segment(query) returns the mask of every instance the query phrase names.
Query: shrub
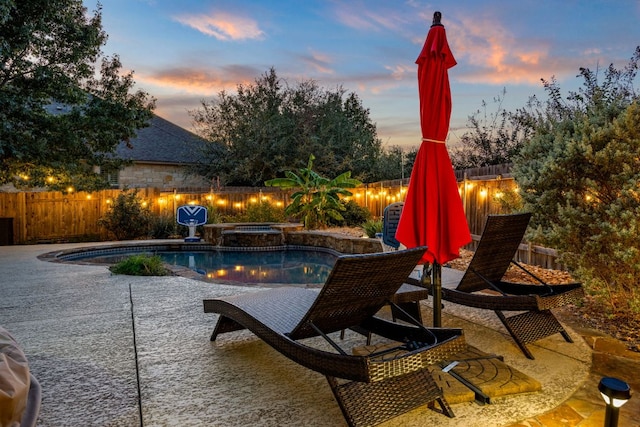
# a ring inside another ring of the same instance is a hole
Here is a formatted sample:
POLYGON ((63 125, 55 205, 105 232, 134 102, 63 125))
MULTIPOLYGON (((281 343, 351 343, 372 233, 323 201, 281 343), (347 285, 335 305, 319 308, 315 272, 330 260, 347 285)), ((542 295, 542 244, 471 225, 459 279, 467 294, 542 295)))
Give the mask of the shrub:
POLYGON ((365 231, 365 232, 368 237, 371 238, 375 238, 377 233, 381 233, 383 229, 383 224, 381 220, 372 220, 370 219, 359 226, 365 231))
POLYGON ((150 237, 154 239, 166 239, 176 234, 176 222, 172 215, 168 214, 152 215, 150 221, 150 237))
POLYGON ((611 65, 600 79, 598 73, 582 67, 580 73, 584 80, 583 88, 564 97, 554 79, 544 85, 550 97, 546 103, 531 103, 527 109, 519 111, 518 119, 532 129, 532 137, 515 158, 513 172, 519 186, 525 209, 533 213, 531 225, 532 241, 559 250, 561 260, 570 270, 603 305, 603 309, 615 316, 631 314, 640 317, 640 291, 637 286, 640 275, 640 241, 637 234, 640 229, 640 198, 638 192, 640 177, 640 104, 635 89, 636 75, 640 61, 640 46, 629 64, 624 70, 617 70, 611 65))
POLYGON ((116 197, 107 213, 97 221, 99 225, 105 228, 114 235, 117 240, 133 239, 146 236, 148 235, 151 215, 148 207, 143 206, 143 201, 138 197, 137 190, 128 192, 124 191, 116 197))
POLYGON ((372 215, 368 208, 358 205, 354 200, 350 200, 344 204, 345 210, 341 212, 342 216, 345 219, 341 222, 332 219, 328 222, 333 225, 341 225, 353 227, 361 226, 364 223, 368 221, 372 218, 372 215))
POLYGON ((140 254, 138 255, 134 255, 110 267, 109 269, 112 273, 117 274, 140 276, 162 276, 171 275, 170 271, 166 269, 161 258, 158 256, 152 256, 144 254, 140 254))
POLYGON ((218 210, 214 204, 210 203, 209 203, 205 206, 207 209, 207 223, 210 224, 215 224, 227 222, 225 219, 225 215, 218 211, 218 210))
POLYGON ((258 203, 250 203, 245 213, 238 215, 233 219, 237 222, 286 222, 286 216, 283 208, 278 207, 267 201, 259 201, 258 203))

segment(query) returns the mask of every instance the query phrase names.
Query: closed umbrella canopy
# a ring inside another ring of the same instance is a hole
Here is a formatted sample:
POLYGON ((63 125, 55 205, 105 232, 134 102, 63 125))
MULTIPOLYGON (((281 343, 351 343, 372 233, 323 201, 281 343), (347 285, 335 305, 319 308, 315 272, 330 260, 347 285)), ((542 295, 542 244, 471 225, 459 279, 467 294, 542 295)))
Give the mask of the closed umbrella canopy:
POLYGON ((448 73, 448 69, 457 64, 448 44, 444 27, 440 22, 440 12, 435 12, 434 23, 430 29, 422 50, 416 62, 418 66, 418 80, 422 142, 416 157, 412 172, 407 195, 396 234, 396 239, 409 248, 426 245, 427 249, 420 263, 433 263, 442 264, 459 257, 459 248, 471 242, 471 237, 450 158, 445 143, 449 127, 452 104, 448 73))

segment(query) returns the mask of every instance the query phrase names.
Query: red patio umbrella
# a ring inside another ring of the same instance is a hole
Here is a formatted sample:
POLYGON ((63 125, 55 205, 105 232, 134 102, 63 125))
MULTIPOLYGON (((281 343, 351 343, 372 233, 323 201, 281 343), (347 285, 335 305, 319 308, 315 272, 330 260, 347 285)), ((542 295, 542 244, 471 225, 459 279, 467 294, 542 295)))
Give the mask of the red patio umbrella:
POLYGON ((433 22, 422 50, 416 62, 418 66, 418 84, 420 100, 420 115, 422 135, 422 142, 416 157, 411 176, 407 195, 396 233, 396 239, 409 248, 425 245, 428 248, 420 263, 433 263, 434 326, 440 326, 440 298, 441 274, 440 265, 458 257, 460 247, 472 242, 455 176, 445 142, 448 133, 452 106, 448 72, 456 63, 448 44, 444 27, 440 22, 441 12, 435 12, 433 22))

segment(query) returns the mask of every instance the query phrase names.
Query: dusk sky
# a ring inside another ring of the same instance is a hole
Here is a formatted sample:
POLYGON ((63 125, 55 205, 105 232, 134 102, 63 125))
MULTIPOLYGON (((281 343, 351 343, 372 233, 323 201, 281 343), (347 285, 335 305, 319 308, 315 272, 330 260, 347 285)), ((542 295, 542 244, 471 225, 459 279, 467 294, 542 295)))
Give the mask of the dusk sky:
MULTIPOLYGON (((563 90, 576 89, 583 80, 576 78, 580 67, 603 70, 612 63, 618 68, 625 67, 640 42, 640 0, 556 0, 484 1, 466 0, 433 2, 414 0, 103 0, 103 26, 109 37, 104 54, 119 54, 125 70, 135 70, 136 85, 158 99, 156 114, 192 131, 189 110, 198 108, 201 100, 213 100, 222 89, 232 93, 238 84, 250 84, 274 66, 278 76, 292 83, 312 79, 324 88, 333 90, 338 86, 357 93, 377 125, 378 135, 385 145, 418 146, 420 139, 415 59, 421 50, 435 10, 441 11, 450 46, 458 63, 450 72, 453 101, 450 142, 457 140, 465 131, 468 116, 480 108, 483 100, 489 104, 487 112, 496 112, 492 100, 506 89, 504 106, 510 111, 525 104, 530 95, 537 94, 546 99, 540 80, 555 76, 563 90)), ((94 0, 83 0, 90 12, 97 6, 94 0)))

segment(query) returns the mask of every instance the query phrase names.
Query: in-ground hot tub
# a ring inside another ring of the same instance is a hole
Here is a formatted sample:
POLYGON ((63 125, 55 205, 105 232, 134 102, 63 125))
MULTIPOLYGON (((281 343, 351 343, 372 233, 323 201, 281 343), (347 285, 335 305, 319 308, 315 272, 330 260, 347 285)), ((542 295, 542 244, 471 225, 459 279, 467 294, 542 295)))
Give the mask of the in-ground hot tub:
POLYGON ((379 239, 355 237, 332 233, 321 230, 305 230, 302 224, 290 223, 226 223, 224 224, 209 224, 204 226, 204 240, 216 246, 229 247, 263 247, 289 245, 314 247, 331 249, 343 254, 359 254, 383 252, 382 244, 379 239))
POLYGON ((205 226, 205 240, 218 246, 227 247, 261 247, 280 246, 285 244, 285 234, 289 231, 299 231, 303 229, 302 224, 275 223, 224 223, 222 224, 213 224, 205 226))

